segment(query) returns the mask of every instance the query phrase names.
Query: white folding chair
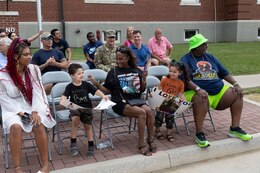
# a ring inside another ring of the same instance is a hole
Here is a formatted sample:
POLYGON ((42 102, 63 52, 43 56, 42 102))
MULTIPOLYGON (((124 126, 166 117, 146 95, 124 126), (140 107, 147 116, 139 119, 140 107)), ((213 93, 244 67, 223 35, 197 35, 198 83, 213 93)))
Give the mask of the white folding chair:
POLYGON ((169 74, 169 70, 168 67, 161 65, 157 65, 159 66, 151 66, 147 69, 148 73, 148 76, 154 76, 158 77, 167 76, 169 74))
MULTIPOLYGON (((9 167, 9 151, 8 147, 9 143, 8 137, 9 133, 8 134, 7 129, 3 128, 2 122, 1 124, 2 131, 3 147, 5 162, 5 168, 8 169, 9 167)), ((51 161, 52 161, 52 159, 50 147, 48 133, 47 127, 46 129, 48 146, 48 160, 51 161)), ((22 141, 24 142, 25 141, 34 140, 34 137, 23 137, 22 141)), ((36 145, 32 146, 27 146, 23 145, 22 149, 29 149, 38 147, 36 145)), ((1 105, 0 108, 0 117, 2 117, 1 105)))
MULTIPOLYGON (((62 141, 66 139, 68 139, 71 137, 64 137, 62 138, 60 133, 63 132, 70 132, 71 130, 71 128, 60 130, 60 126, 59 128, 60 123, 69 122, 71 121, 69 115, 70 115, 70 111, 68 109, 58 110, 57 110, 55 102, 56 99, 61 97, 63 94, 67 85, 70 83, 68 82, 66 83, 58 83, 55 85, 53 87, 51 91, 51 95, 53 110, 54 115, 57 123, 55 127, 56 135, 57 133, 58 143, 58 150, 59 154, 62 154, 62 141)), ((94 134, 94 141, 96 144, 96 141, 94 128, 92 125, 92 129, 94 134)), ((81 129, 81 130, 85 131, 82 129, 81 129)))
MULTIPOLYGON (((84 70, 84 81, 89 81, 88 78, 89 75, 92 75, 95 79, 96 80, 100 82, 101 82, 105 81, 107 74, 108 73, 100 69, 90 69, 88 70, 84 70)), ((95 96, 94 94, 94 96, 90 94, 89 97, 92 101, 99 101, 102 99, 98 96, 95 96)))
MULTIPOLYGON (((183 118, 184 124, 186 131, 187 135, 190 136, 190 132, 188 126, 189 124, 194 122, 194 120, 191 120, 187 121, 186 118, 190 116, 193 116, 193 114, 189 112, 185 113, 184 113, 180 116, 183 118)), ((215 123, 214 125, 213 119, 211 115, 211 111, 209 108, 208 113, 208 118, 203 119, 205 120, 208 121, 212 124, 213 131, 216 132, 215 123)))
POLYGON ((80 64, 82 66, 83 70, 88 70, 89 68, 88 64, 87 64, 84 62, 72 62, 74 63, 69 63, 71 64, 75 63, 76 64, 80 64))

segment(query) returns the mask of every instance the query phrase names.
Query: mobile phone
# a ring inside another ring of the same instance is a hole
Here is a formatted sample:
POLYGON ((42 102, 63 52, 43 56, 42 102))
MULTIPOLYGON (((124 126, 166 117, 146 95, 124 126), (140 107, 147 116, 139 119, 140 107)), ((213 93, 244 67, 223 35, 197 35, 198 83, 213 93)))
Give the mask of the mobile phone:
POLYGON ((26 112, 23 113, 25 114, 21 117, 21 121, 26 124, 32 123, 31 122, 31 114, 30 114, 26 112))

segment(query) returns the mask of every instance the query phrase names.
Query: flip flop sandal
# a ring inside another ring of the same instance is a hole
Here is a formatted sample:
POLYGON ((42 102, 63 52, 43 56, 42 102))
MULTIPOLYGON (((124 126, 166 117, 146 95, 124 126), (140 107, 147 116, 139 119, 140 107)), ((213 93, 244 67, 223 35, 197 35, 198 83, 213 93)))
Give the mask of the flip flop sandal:
POLYGON ((148 142, 150 152, 155 153, 156 153, 157 149, 157 146, 152 143, 154 143, 153 139, 151 142, 147 141, 147 144, 148 142))
POLYGON ((164 136, 162 135, 160 131, 155 131, 155 132, 157 139, 162 140, 164 140, 164 136))
POLYGON ((166 139, 170 142, 174 142, 175 140, 175 138, 171 135, 166 135, 166 139))
POLYGON ((138 148, 141 153, 142 154, 146 156, 152 156, 152 154, 149 148, 146 147, 148 146, 142 146, 138 147, 138 148))

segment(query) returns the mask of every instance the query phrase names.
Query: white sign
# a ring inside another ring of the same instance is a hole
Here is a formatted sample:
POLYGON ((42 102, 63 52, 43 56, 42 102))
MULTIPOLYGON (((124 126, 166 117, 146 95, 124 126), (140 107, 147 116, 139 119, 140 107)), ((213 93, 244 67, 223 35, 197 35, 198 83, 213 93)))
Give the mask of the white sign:
POLYGON ((160 90, 156 87, 154 87, 150 92, 148 96, 148 104, 151 109, 162 112, 170 113, 175 115, 179 115, 188 109, 191 105, 191 103, 190 102, 182 101, 178 96, 174 96, 160 90))

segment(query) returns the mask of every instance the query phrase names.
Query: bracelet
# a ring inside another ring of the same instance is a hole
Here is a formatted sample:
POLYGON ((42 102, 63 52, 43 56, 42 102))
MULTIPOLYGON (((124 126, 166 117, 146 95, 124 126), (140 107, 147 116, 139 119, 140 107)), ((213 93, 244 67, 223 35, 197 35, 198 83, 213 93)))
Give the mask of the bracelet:
POLYGON ((234 85, 232 86, 240 85, 236 82, 232 84, 234 85))

